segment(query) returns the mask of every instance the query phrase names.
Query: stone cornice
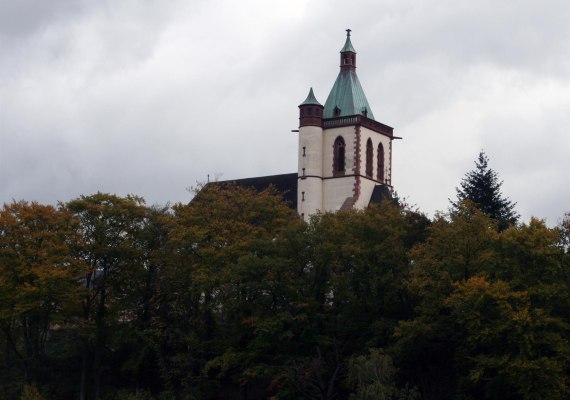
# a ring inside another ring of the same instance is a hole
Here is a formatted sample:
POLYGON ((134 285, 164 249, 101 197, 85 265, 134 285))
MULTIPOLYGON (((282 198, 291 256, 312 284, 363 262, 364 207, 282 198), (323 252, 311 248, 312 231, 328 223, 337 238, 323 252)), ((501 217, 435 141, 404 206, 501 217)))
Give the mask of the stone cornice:
POLYGON ((323 128, 325 129, 348 126, 353 126, 355 125, 364 127, 393 139, 393 128, 377 121, 368 118, 362 115, 352 115, 354 116, 349 116, 333 118, 323 119, 322 124, 323 128))

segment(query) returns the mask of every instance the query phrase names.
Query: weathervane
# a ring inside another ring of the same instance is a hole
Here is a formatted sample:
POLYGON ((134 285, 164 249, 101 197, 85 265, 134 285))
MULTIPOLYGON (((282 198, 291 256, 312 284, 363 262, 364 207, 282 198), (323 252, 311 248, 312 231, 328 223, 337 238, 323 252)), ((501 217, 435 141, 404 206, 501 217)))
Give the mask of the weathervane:
POLYGON ((347 35, 347 37, 351 37, 350 36, 351 29, 346 29, 347 35))

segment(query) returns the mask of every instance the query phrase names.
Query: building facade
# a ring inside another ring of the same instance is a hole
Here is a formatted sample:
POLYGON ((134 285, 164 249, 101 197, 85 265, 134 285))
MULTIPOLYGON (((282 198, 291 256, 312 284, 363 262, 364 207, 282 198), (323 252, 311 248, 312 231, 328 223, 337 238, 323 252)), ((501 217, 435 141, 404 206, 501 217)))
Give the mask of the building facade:
POLYGON ((391 195, 393 128, 375 120, 374 115, 369 105, 356 73, 356 52, 351 42, 350 30, 347 30, 346 42, 340 52, 340 71, 324 105, 318 102, 311 87, 307 98, 299 106, 299 133, 297 191, 297 209, 301 217, 305 219, 318 212, 333 212, 341 209, 362 208, 368 207, 370 203, 391 195))
POLYGON ((350 39, 350 30, 347 30, 346 42, 340 52, 340 71, 324 105, 319 103, 311 87, 307 98, 299 106, 299 122, 298 171, 293 173, 248 178, 212 183, 217 184, 229 183, 253 188, 259 192, 271 186, 283 195, 284 202, 296 210, 304 220, 308 220, 310 216, 319 212, 333 212, 344 209, 363 209, 370 205, 392 197, 392 152, 393 128, 375 120, 374 115, 365 95, 356 73, 356 53, 350 39))

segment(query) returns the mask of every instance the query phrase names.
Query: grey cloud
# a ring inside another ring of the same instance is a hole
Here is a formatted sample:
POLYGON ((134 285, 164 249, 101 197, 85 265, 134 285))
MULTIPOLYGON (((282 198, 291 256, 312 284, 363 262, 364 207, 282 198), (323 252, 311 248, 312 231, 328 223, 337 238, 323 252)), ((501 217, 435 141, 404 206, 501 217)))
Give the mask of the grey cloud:
POLYGON ((570 95, 562 93, 569 87, 568 8, 565 1, 470 2, 444 1, 358 1, 350 5, 340 1, 277 1, 268 7, 265 2, 217 0, 213 2, 179 2, 140 2, 120 1, 0 2, 0 52, 0 201, 16 198, 52 202, 98 191, 142 194, 150 203, 188 200, 187 187, 220 172, 225 179, 296 171, 297 137, 289 130, 297 128, 297 107, 312 85, 319 100, 324 102, 338 71, 338 56, 346 28, 353 28, 353 42, 359 55, 358 73, 377 119, 394 127, 405 139, 394 144, 395 187, 425 211, 441 210, 482 147, 487 150, 509 193, 525 216, 547 216, 551 222, 567 208, 569 182, 562 171, 570 170, 568 142, 570 95), (549 177, 541 189, 524 182, 529 177, 549 177))
POLYGON ((52 0, 48 1, 40 0, 0 0, 0 37, 5 35, 11 37, 28 36, 33 34, 58 20, 67 18, 72 14, 79 11, 82 3, 75 0, 52 0))

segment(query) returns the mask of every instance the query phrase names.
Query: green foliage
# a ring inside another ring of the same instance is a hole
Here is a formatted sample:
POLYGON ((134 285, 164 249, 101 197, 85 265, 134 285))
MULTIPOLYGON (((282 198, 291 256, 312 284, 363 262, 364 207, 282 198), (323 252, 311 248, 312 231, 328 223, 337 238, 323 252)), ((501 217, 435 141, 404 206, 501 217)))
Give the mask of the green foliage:
POLYGON ((356 392, 350 396, 350 399, 359 400, 413 400, 419 398, 419 394, 416 390, 407 388, 399 389, 395 383, 395 376, 397 371, 393 364, 392 358, 381 349, 371 348, 368 355, 362 356, 353 356, 349 361, 347 378, 350 384, 356 387, 356 392))
POLYGON ((416 377, 418 384, 428 376, 429 380, 419 385, 425 398, 493 399, 498 398, 564 398, 568 392, 568 340, 568 293, 563 278, 557 232, 546 227, 542 221, 533 219, 528 223, 498 233, 494 231, 492 220, 468 203, 462 203, 448 215, 439 217, 430 228, 430 235, 427 241, 417 246, 411 253, 414 265, 407 283, 410 291, 419 295, 414 318, 399 323, 396 333, 399 340, 395 348, 396 359, 410 368, 405 373, 416 377))
POLYGON ((564 275, 564 279, 568 288, 570 288, 570 212, 566 212, 564 216, 557 228, 559 237, 558 244, 562 251, 561 261, 562 269, 564 275))
POLYGON ((76 237, 75 230, 77 223, 68 212, 35 203, 22 202, 5 204, 0 213, 0 328, 5 348, 5 376, 30 381, 35 380, 46 373, 44 360, 56 356, 50 350, 49 341, 56 331, 64 328, 77 311, 79 300, 83 292, 77 283, 84 268, 83 263, 72 256, 71 247, 76 237))
MULTIPOLYGON (((499 181, 497 173, 488 167, 488 158, 483 151, 481 151, 475 164, 475 170, 468 172, 461 182, 460 188, 456 188, 458 201, 463 201, 468 200, 474 203, 477 207, 491 218, 497 222, 499 230, 504 230, 509 226, 518 223, 519 216, 514 209, 516 203, 504 198, 501 192, 502 181, 499 181)), ((457 208, 457 203, 452 202, 453 206, 457 208)))
POLYGON ((44 398, 40 393, 37 388, 33 385, 24 385, 20 399, 21 400, 44 400, 44 398))
POLYGON ((460 378, 460 384, 464 393, 471 393, 471 398, 504 398, 510 394, 517 393, 520 399, 536 399, 540 398, 557 399, 567 398, 570 393, 566 375, 569 352, 565 336, 569 327, 560 320, 548 314, 541 308, 533 307, 528 293, 523 291, 513 291, 505 281, 488 282, 485 278, 480 277, 456 284, 453 293, 447 298, 446 303, 450 307, 453 319, 462 338, 461 345, 458 349, 458 366, 469 372, 460 378))
POLYGON ((403 204, 382 203, 379 207, 315 215, 306 224, 271 190, 259 192, 230 185, 206 185, 191 203, 165 207, 147 207, 142 199, 99 193, 62 204, 59 208, 24 202, 8 203, 0 212, 0 386, 3 398, 22 399, 24 384, 27 398, 136 399, 337 399, 446 400, 567 398, 570 394, 570 302, 569 257, 570 217, 566 216, 556 230, 536 219, 504 229, 477 204, 467 200, 458 202, 449 213, 436 216, 433 220, 403 204))
POLYGON ((113 396, 113 400, 154 400, 154 398, 150 392, 142 390, 132 391, 124 390, 120 390, 113 396))

